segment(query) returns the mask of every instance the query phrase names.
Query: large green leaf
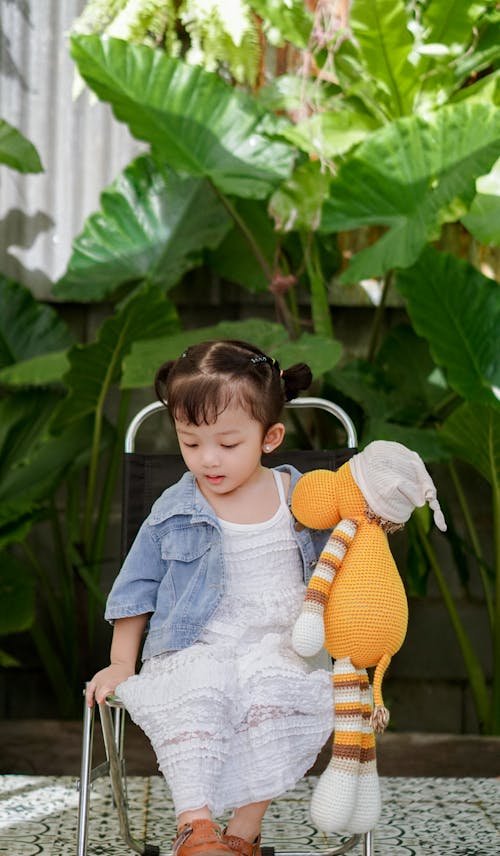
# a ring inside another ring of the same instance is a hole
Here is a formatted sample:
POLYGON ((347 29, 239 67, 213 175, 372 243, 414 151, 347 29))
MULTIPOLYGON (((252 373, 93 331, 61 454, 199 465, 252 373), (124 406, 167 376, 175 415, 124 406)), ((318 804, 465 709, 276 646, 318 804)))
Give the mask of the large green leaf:
POLYGON ((302 150, 323 160, 330 160, 346 152, 364 139, 381 124, 369 113, 348 108, 337 112, 327 111, 314 114, 309 118, 300 123, 283 128, 280 135, 302 150))
POLYGON ((37 151, 33 144, 14 127, 4 120, 0 118, 0 164, 4 164, 22 173, 36 173, 43 172, 43 168, 37 151))
POLYGON ((439 0, 439 2, 430 2, 422 6, 421 19, 426 35, 426 43, 445 45, 459 49, 470 42, 473 27, 477 24, 478 19, 488 6, 488 2, 471 2, 471 0, 439 0))
POLYGON ((341 346, 337 341, 305 333, 297 340, 291 341, 282 325, 277 324, 258 319, 250 319, 242 322, 222 322, 214 326, 185 331, 168 337, 155 340, 136 342, 124 363, 122 386, 126 388, 144 387, 150 385, 155 371, 162 362, 172 359, 177 359, 186 347, 199 342, 212 339, 234 338, 251 342, 278 360, 284 369, 297 362, 306 362, 310 367, 314 376, 320 376, 333 367, 341 356, 341 346))
POLYGON ((416 261, 426 243, 438 237, 442 223, 455 221, 465 214, 475 194, 475 179, 488 172, 500 153, 500 112, 487 104, 463 102, 442 108, 426 121, 417 116, 401 119, 375 132, 363 142, 342 166, 337 177, 331 184, 329 197, 325 203, 321 228, 328 231, 341 231, 369 224, 389 226, 388 230, 376 243, 357 254, 343 276, 343 280, 350 282, 382 274, 391 269, 408 267, 416 261))
POLYGON ((470 2, 470 0, 440 0, 440 2, 427 3, 422 7, 420 19, 425 41, 416 45, 420 57, 415 72, 419 82, 419 91, 415 100, 414 109, 424 115, 444 103, 459 91, 466 99, 472 94, 470 83, 471 77, 475 77, 489 65, 494 65, 494 57, 487 48, 488 60, 478 45, 481 34, 480 18, 487 5, 483 2, 470 2), (461 85, 466 81, 468 86, 460 90, 461 85))
POLYGON ((66 300, 102 300, 125 283, 147 280, 167 289, 176 284, 187 270, 199 264, 204 247, 216 247, 232 222, 207 180, 180 176, 164 165, 147 156, 141 156, 130 164, 112 185, 101 195, 101 211, 87 218, 83 231, 73 243, 73 250, 66 273, 54 288, 55 295, 66 300))
POLYGON ((69 367, 67 351, 61 351, 44 354, 25 360, 20 361, 0 370, 0 384, 13 387, 34 386, 44 386, 61 380, 69 367))
POLYGON ((468 403, 464 403, 443 423, 442 436, 452 453, 478 470, 490 484, 500 490, 500 411, 496 408, 468 403))
POLYGON ((10 366, 20 361, 44 354, 59 351, 70 346, 74 340, 70 331, 58 313, 49 306, 37 301, 27 287, 6 278, 0 274, 0 367, 10 366))
POLYGON ((408 115, 412 109, 414 91, 418 83, 418 79, 410 62, 409 57, 414 45, 414 40, 408 28, 408 17, 403 0, 354 0, 350 9, 349 22, 358 45, 365 74, 383 84, 390 97, 393 117, 408 115))
POLYGON ((353 105, 358 103, 374 117, 379 124, 385 124, 394 118, 394 106, 390 94, 384 84, 380 82, 368 74, 357 43, 352 40, 346 39, 341 42, 335 55, 335 71, 345 98, 353 105))
POLYGON ((473 402, 499 406, 497 397, 500 386, 500 350, 498 346, 500 325, 500 286, 495 282, 487 278, 474 268, 454 256, 438 252, 429 247, 412 268, 398 273, 396 285, 406 299, 408 311, 415 330, 428 340, 434 361, 446 370, 448 382, 464 398, 473 402))
POLYGON ((54 438, 49 432, 50 423, 60 397, 54 392, 31 390, 27 392, 16 392, 0 402, 0 546, 23 539, 34 522, 46 514, 47 502, 68 473, 79 469, 87 463, 91 430, 91 420, 82 420, 54 438))
POLYGON ((462 220, 464 225, 479 242, 486 245, 497 246, 500 244, 500 195, 479 193, 476 196, 467 215, 462 220))
POLYGON ((22 461, 30 458, 34 449, 43 443, 43 439, 47 432, 47 428, 55 408, 61 398, 55 391, 33 390, 28 391, 17 391, 0 401, 0 498, 7 499, 7 495, 3 493, 3 487, 8 477, 9 472, 18 469, 22 461))
POLYGON ((428 343, 416 334, 413 328, 408 324, 400 324, 391 328, 382 343, 376 357, 375 366, 382 374, 390 389, 386 402, 386 417, 389 413, 395 420, 413 425, 422 426, 449 397, 449 388, 441 370, 437 368, 431 357, 428 343))
POLYGON ((317 229, 321 218, 321 212, 323 201, 327 192, 330 180, 329 174, 321 168, 319 161, 308 160, 298 165, 291 177, 278 188, 272 196, 269 203, 269 212, 274 219, 278 231, 285 232, 302 230, 313 231, 317 229))
POLYGON ((223 193, 258 198, 266 197, 276 184, 289 173, 294 157, 294 150, 281 142, 272 141, 259 131, 262 115, 256 101, 249 96, 228 86, 216 75, 167 56, 164 52, 143 46, 135 46, 116 39, 73 35, 71 42, 71 51, 80 73, 101 100, 110 102, 116 117, 127 124, 134 136, 151 144, 158 155, 177 171, 208 178, 223 193))
POLYGON ((470 84, 471 80, 480 76, 489 75, 492 70, 498 70, 498 62, 500 58, 500 42, 498 35, 500 19, 496 10, 492 10, 491 15, 484 15, 482 21, 475 25, 472 34, 471 44, 468 50, 464 50, 454 63, 454 74, 457 86, 465 83, 470 84))
POLYGON ((34 620, 35 612, 34 579, 23 564, 6 552, 1 552, 0 557, 1 572, 0 577, 0 635, 8 635, 29 629, 34 620))
POLYGON ((488 175, 480 177, 477 182, 477 193, 467 215, 461 219, 463 223, 476 239, 485 244, 500 245, 500 159, 488 175))
MULTIPOLYGON (((97 340, 89 345, 76 345, 69 353, 70 370, 64 378, 70 393, 60 406, 53 425, 53 430, 57 432, 75 420, 80 420, 83 416, 102 412, 106 397, 112 385, 119 381, 122 369, 122 362, 136 340, 155 338, 177 332, 179 326, 178 317, 174 306, 156 286, 144 286, 122 305, 118 312, 103 323, 99 330, 97 340)), ((149 382, 153 379, 151 374, 149 382)))

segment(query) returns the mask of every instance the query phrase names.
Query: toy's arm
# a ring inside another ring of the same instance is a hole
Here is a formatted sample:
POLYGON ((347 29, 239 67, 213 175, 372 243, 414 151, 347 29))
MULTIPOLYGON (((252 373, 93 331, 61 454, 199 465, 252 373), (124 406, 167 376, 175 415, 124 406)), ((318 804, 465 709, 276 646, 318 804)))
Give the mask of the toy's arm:
POLYGON ((313 575, 309 582, 302 610, 293 628, 292 642, 294 650, 302 656, 312 656, 320 651, 323 646, 325 637, 324 628, 324 608, 329 598, 332 582, 357 531, 357 523, 353 520, 348 518, 340 521, 331 534, 320 556, 313 575))

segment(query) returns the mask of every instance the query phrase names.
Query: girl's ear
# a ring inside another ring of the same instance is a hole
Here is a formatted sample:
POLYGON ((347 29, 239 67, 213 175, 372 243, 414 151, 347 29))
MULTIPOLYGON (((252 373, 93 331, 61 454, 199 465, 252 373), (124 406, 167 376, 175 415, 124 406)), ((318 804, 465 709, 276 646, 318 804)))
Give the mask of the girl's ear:
POLYGON ((285 427, 283 423, 275 423, 267 430, 262 442, 262 448, 265 453, 269 453, 277 449, 282 443, 285 433, 285 427))

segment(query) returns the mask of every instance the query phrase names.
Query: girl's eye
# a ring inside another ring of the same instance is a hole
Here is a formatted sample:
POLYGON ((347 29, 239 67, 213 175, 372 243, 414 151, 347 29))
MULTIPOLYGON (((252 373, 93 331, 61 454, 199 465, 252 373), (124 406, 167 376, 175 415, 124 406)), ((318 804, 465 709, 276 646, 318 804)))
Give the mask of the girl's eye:
POLYGON ((184 442, 183 445, 188 448, 196 448, 197 446, 197 444, 191 444, 184 442))
POLYGON ((221 444, 222 448, 229 449, 237 448, 235 447, 239 444, 234 443, 236 444, 221 444))

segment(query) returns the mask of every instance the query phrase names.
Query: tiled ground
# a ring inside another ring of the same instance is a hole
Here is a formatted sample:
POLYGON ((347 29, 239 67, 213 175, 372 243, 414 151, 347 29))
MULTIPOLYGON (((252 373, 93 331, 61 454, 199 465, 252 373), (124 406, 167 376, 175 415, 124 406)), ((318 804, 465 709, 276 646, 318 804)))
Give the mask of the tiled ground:
MULTIPOLYGON (((498 856, 500 852, 500 779, 474 779, 382 778, 384 809, 375 836, 375 856, 498 856)), ((76 813, 78 798, 74 780, 69 777, 8 776, 0 776, 0 853, 12 856, 76 856, 76 813)), ((305 850, 341 844, 341 838, 326 839, 313 828, 308 818, 309 795, 315 779, 304 780, 293 793, 275 802, 266 816, 263 838, 266 844, 273 844, 279 850, 305 850)), ((160 777, 134 778, 129 780, 130 819, 132 832, 136 837, 159 845, 168 853, 174 827, 174 819, 165 784, 160 777)), ((95 784, 91 799, 88 856, 125 856, 131 852, 120 841, 108 783, 101 780, 95 784)), ((355 856, 361 856, 363 846, 359 843, 351 853, 355 856)))

